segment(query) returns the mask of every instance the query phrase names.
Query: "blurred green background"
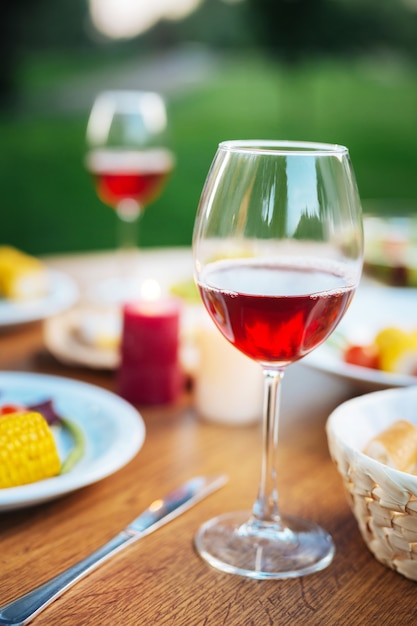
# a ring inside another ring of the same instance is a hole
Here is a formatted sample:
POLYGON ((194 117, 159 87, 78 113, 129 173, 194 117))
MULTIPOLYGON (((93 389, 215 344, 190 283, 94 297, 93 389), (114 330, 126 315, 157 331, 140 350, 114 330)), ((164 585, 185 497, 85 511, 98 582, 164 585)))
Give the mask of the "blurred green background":
MULTIPOLYGON (((169 106, 172 144, 177 156, 177 167, 160 199, 147 209, 139 227, 139 246, 190 245, 194 217, 204 180, 219 141, 236 138, 269 138, 309 140, 342 143, 349 147, 365 209, 376 199, 385 201, 380 209, 388 212, 398 199, 413 210, 417 205, 417 0, 269 0, 172 0, 173 9, 183 14, 154 16, 153 26, 141 32, 116 38, 100 31, 93 18, 98 6, 111 6, 111 0, 4 0, 6 9, 0 29, 0 176, 1 244, 11 244, 33 254, 110 249, 116 245, 116 218, 112 210, 100 203, 83 165, 86 123, 93 98, 101 89, 122 88, 156 89, 165 95, 169 106)), ((113 0, 114 12, 109 22, 115 26, 129 3, 113 0)), ((143 18, 147 4, 155 9, 159 0, 131 0, 131 10, 140 8, 143 18)), ((127 22, 133 28, 133 12, 127 22)))

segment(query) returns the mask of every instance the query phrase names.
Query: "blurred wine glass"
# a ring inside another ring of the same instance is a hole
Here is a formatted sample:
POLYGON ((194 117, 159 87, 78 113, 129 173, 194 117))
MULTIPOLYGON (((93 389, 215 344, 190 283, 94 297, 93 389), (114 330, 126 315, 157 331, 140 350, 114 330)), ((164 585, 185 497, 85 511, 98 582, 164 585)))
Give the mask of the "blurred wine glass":
MULTIPOLYGON (((123 253, 124 265, 131 268, 131 255, 137 251, 137 224, 144 210, 159 197, 174 166, 174 156, 169 147, 168 134, 168 117, 164 100, 159 93, 144 91, 114 90, 100 93, 94 101, 88 121, 86 136, 87 145, 86 166, 93 178, 97 194, 102 202, 115 210, 118 218, 119 230, 118 247, 123 253)), ((124 269, 125 277, 128 270, 124 269)))

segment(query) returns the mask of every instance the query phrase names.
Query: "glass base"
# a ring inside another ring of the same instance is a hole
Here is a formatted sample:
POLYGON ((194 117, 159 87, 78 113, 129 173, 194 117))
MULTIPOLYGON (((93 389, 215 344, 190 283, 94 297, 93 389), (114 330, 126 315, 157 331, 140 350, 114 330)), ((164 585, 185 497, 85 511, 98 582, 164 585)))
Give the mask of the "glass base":
POLYGON ((212 519, 201 526, 195 537, 195 546, 200 556, 216 569, 226 572, 256 579, 279 579, 299 577, 322 570, 331 563, 335 550, 332 539, 329 534, 316 524, 294 517, 285 518, 285 527, 278 531, 272 525, 254 526, 250 521, 252 512, 237 512, 222 515, 212 519))

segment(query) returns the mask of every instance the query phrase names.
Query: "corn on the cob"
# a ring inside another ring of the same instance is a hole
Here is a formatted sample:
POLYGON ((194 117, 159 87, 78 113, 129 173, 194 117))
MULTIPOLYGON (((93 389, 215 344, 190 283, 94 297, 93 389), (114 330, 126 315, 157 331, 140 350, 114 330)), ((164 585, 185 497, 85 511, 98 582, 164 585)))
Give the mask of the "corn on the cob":
POLYGON ((54 476, 60 472, 61 464, 55 440, 48 424, 42 415, 37 412, 10 413, 0 417, 0 488, 14 487, 30 483, 54 476))
POLYGON ((47 273, 43 263, 38 259, 22 252, 11 246, 0 246, 0 295, 7 298, 24 300, 44 295, 47 291, 48 287, 48 282, 47 273))

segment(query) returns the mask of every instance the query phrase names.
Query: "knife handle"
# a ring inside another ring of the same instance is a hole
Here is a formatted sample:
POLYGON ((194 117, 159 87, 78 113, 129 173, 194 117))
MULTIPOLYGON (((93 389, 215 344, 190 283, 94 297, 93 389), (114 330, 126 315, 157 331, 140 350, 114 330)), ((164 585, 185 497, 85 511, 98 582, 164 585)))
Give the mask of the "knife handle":
POLYGON ((62 572, 53 578, 7 604, 0 607, 0 626, 23 626, 29 622, 54 600, 65 592, 69 588, 127 545, 136 538, 126 531, 122 531, 107 543, 82 560, 62 572))

